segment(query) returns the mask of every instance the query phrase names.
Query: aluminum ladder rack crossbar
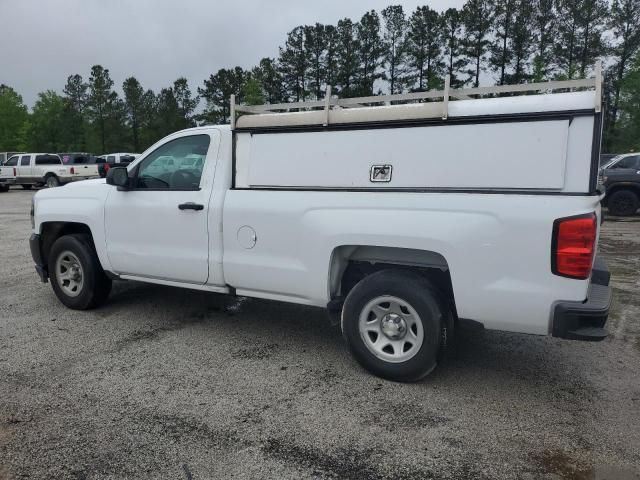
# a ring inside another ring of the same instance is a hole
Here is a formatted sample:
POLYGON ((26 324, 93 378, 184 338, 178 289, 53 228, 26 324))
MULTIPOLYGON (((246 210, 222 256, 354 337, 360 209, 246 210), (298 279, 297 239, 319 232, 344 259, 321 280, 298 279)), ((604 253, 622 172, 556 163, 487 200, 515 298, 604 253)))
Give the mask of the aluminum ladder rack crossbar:
MULTIPOLYGON (((523 84, 454 89, 450 87, 450 75, 445 76, 445 88, 441 90, 349 98, 338 98, 332 95, 332 88, 328 86, 325 98, 319 100, 259 105, 240 105, 236 103, 236 96, 231 94, 231 128, 249 128, 261 126, 279 126, 278 114, 307 114, 305 118, 296 119, 295 125, 319 125, 328 126, 331 121, 331 113, 345 109, 372 109, 388 106, 408 105, 417 103, 430 106, 427 111, 422 112, 422 118, 438 118, 447 119, 449 115, 449 100, 474 100, 489 96, 494 98, 506 94, 527 94, 533 92, 540 92, 546 94, 593 89, 594 93, 593 109, 597 112, 601 111, 602 69, 601 62, 597 62, 594 77, 586 79, 551 81, 523 84), (255 123, 249 117, 268 116, 255 123), (242 117, 246 125, 238 125, 238 120, 242 117)), ((384 120, 384 116, 374 116, 371 121, 384 120)))

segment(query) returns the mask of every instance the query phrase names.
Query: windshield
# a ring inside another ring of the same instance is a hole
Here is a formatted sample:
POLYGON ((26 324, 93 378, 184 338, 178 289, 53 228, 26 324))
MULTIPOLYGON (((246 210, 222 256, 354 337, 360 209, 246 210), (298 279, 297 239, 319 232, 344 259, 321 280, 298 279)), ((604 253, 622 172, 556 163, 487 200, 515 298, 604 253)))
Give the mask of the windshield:
POLYGON ((619 156, 614 157, 606 163, 600 168, 604 169, 609 168, 621 158, 624 156, 620 155, 617 155, 619 156))

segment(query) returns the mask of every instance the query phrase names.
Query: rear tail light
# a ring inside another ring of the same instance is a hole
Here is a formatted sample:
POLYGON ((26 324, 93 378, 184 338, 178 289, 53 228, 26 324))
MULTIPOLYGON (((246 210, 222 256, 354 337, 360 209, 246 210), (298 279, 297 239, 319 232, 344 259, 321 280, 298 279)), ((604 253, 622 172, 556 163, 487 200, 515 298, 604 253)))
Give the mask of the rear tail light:
POLYGON ((13 175, 14 177, 17 176, 17 170, 14 166, 13 171, 13 175))
POLYGON ((582 280, 589 278, 592 268, 597 232, 597 218, 595 213, 559 219, 554 222, 552 242, 552 272, 557 275, 582 280))
POLYGON ((105 164, 104 165, 104 169, 105 173, 109 171, 110 167, 111 166, 107 163, 105 164))
POLYGON ((70 169, 70 173, 73 174, 75 174, 75 170, 74 167, 71 167, 70 169))

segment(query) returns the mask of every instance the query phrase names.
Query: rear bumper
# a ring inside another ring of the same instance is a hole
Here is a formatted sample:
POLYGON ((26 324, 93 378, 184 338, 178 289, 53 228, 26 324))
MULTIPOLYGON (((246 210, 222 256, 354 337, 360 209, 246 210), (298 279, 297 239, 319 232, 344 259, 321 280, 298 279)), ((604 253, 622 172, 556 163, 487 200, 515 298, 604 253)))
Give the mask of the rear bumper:
POLYGON ((0 185, 11 185, 15 184, 15 178, 0 178, 0 185))
POLYGON ((561 302, 556 304, 553 317, 552 336, 571 340, 594 341, 600 341, 605 339, 609 333, 604 327, 607 320, 612 299, 612 294, 610 284, 610 272, 605 261, 598 257, 595 262, 586 302, 561 302))
POLYGON ((29 244, 32 257, 35 264, 35 268, 38 275, 43 283, 46 283, 48 280, 48 271, 43 259, 42 254, 41 246, 40 235, 36 234, 32 234, 29 240, 29 244))

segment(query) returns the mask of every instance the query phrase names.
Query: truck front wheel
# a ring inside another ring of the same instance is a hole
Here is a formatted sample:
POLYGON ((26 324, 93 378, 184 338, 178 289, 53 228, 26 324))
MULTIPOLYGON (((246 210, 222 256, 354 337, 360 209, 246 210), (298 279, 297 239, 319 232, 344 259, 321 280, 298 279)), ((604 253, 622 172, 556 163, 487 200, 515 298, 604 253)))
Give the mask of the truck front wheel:
POLYGON ((101 267, 93 246, 88 235, 80 234, 64 235, 56 240, 52 246, 48 258, 48 270, 54 292, 60 301, 69 308, 80 310, 95 308, 106 300, 111 290, 112 282, 105 274, 101 267))
POLYGON ((639 199, 637 194, 630 190, 617 190, 607 200, 607 206, 611 214, 617 216, 630 216, 635 214, 639 207, 639 199))
POLYGON ((351 290, 344 303, 341 323, 343 335, 355 359, 365 368, 374 374, 390 380, 410 382, 418 380, 428 375, 436 367, 442 336, 442 328, 448 317, 446 303, 442 301, 437 291, 427 279, 413 272, 401 270, 383 270, 365 277, 351 290))

